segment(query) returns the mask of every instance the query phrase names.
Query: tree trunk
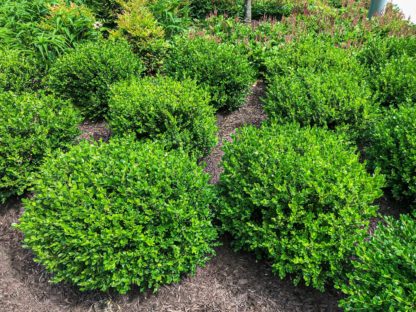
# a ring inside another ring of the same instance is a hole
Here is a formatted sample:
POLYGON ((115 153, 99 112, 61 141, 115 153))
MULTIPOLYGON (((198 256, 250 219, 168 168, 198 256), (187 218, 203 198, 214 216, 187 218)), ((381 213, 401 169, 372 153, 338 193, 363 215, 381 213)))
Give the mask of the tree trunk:
POLYGON ((245 0, 245 17, 244 19, 245 23, 251 23, 252 19, 252 1, 250 0, 245 0))

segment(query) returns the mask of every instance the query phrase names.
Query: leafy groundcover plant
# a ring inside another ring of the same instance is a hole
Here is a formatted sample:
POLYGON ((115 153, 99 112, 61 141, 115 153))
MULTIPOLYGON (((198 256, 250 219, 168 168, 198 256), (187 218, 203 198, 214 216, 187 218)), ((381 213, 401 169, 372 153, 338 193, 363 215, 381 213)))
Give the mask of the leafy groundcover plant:
POLYGON ((165 141, 167 148, 181 148, 192 153, 197 157, 205 156, 217 142, 217 129, 214 109, 209 104, 210 98, 207 91, 197 86, 194 81, 186 80, 179 82, 171 78, 161 76, 156 78, 150 77, 137 80, 121 82, 112 88, 111 97, 109 103, 109 110, 108 119, 113 135, 124 135, 129 132, 133 132, 138 139, 147 138, 165 141))
POLYGON ((78 46, 73 50, 59 58, 52 67, 46 81, 47 86, 58 95, 66 99, 70 99, 81 111, 86 118, 93 119, 101 119, 106 115, 108 108, 108 101, 110 85, 118 81, 138 76, 143 72, 144 68, 141 62, 133 53, 129 45, 124 41, 101 40, 97 42, 90 42, 78 46))
POLYGON ((178 38, 174 41, 174 45, 166 62, 166 69, 167 74, 181 80, 185 78, 190 78, 194 79, 202 86, 207 88, 210 92, 212 105, 218 110, 222 109, 231 111, 237 109, 243 104, 252 84, 255 80, 254 75, 254 71, 249 63, 248 58, 239 47, 226 43, 217 43, 214 38, 204 37, 183 36, 178 38))
POLYGON ((371 175, 366 172, 364 164, 360 163, 356 149, 349 144, 344 137, 320 128, 302 128, 294 124, 279 125, 271 124, 258 129, 250 126, 239 130, 232 143, 225 143, 223 163, 224 169, 220 182, 221 199, 219 203, 218 213, 224 230, 232 234, 236 247, 256 252, 257 255, 270 260, 273 270, 282 278, 289 274, 293 275, 295 284, 302 280, 308 285, 323 290, 327 283, 337 283, 344 278, 350 267, 350 258, 353 254, 354 244, 365 237, 369 218, 375 215, 377 208, 372 203, 382 195, 383 177, 378 174, 371 175))
POLYGON ((36 254, 36 261, 44 265, 53 275, 53 282, 66 281, 79 286, 81 290, 102 290, 114 289, 125 294, 134 284, 142 290, 158 289, 161 285, 179 281, 184 274, 194 272, 197 266, 204 264, 212 253, 217 233, 211 222, 210 205, 215 196, 212 188, 208 183, 209 177, 197 163, 185 153, 177 150, 166 152, 162 145, 150 142, 142 143, 129 137, 112 140, 107 144, 83 141, 68 152, 46 160, 34 185, 34 198, 24 201, 25 211, 17 227, 25 234, 24 243, 36 254))
POLYGON ((384 115, 373 125, 370 135, 370 143, 366 153, 373 169, 377 167, 387 176, 387 186, 391 188, 395 199, 403 199, 416 200, 416 106, 412 103, 400 105, 399 108, 392 108, 384 111, 384 115))
POLYGON ((379 224, 372 237, 368 240, 360 241, 356 249, 357 257, 353 264, 354 269, 348 274, 349 280, 341 290, 348 296, 339 303, 347 311, 371 311, 390 312, 401 311, 408 312, 416 310, 416 223, 413 217, 406 215, 401 215, 399 221, 389 217, 384 220, 383 224, 379 224))
POLYGON ((45 155, 56 148, 63 148, 72 142, 79 133, 78 125, 82 120, 76 109, 68 102, 50 96, 27 94, 18 95, 10 93, 0 93, 0 202, 3 202, 13 195, 21 195, 30 185, 30 179, 41 163, 45 155))

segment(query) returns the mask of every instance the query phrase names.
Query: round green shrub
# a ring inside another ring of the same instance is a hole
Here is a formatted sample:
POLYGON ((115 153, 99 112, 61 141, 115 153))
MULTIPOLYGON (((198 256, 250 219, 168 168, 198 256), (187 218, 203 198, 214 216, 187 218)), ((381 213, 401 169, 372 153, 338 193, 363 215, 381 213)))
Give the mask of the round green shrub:
POLYGON ((35 87, 36 68, 34 63, 21 52, 17 50, 5 49, 0 49, 0 91, 7 91, 20 92, 35 87))
POLYGON ((342 287, 342 291, 348 296, 339 303, 347 311, 409 311, 416 311, 416 222, 410 215, 402 215, 398 221, 390 217, 384 219, 384 224, 378 226, 371 238, 360 242, 356 248, 357 258, 353 263, 354 269, 348 276, 350 281, 342 287))
POLYGON ((284 75, 277 75, 270 79, 264 102, 265 112, 271 117, 283 122, 292 121, 297 122, 303 126, 312 125, 327 127, 331 129, 340 129, 348 130, 353 137, 362 136, 377 112, 377 107, 370 102, 371 93, 369 88, 354 71, 340 70, 330 70, 323 72, 315 72, 306 67, 288 72, 284 75))
POLYGON ((211 14, 216 14, 232 16, 243 16, 243 0, 189 0, 191 12, 191 16, 195 18, 204 19, 211 14))
POLYGON ((135 56, 126 42, 122 41, 118 41, 102 40, 104 41, 93 42, 82 44, 72 51, 64 55, 57 60, 52 67, 46 82, 50 89, 60 96, 65 99, 70 99, 80 109, 84 116, 90 119, 98 119, 102 118, 106 115, 108 108, 108 101, 110 85, 118 81, 123 80, 140 75, 144 68, 140 60, 135 56))
POLYGON ((259 129, 252 127, 243 128, 238 131, 232 143, 225 143, 223 162, 224 172, 221 176, 220 185, 219 218, 222 222, 222 228, 233 236, 236 247, 255 252, 271 262, 273 271, 282 278, 291 273, 296 284, 303 279, 306 284, 322 290, 327 282, 338 283, 348 270, 349 259, 352 255, 354 244, 365 236, 370 217, 375 215, 377 208, 372 203, 382 195, 383 177, 377 173, 372 176, 365 171, 365 164, 360 163, 356 149, 342 136, 321 128, 302 128, 295 124, 287 124, 281 125, 272 123, 259 129))
POLYGON ((30 185, 30 179, 41 163, 45 155, 57 148, 63 148, 73 141, 79 133, 78 125, 81 121, 79 114, 69 103, 50 96, 27 94, 17 95, 10 93, 0 93, 0 202, 5 202, 10 196, 21 195, 30 185))
POLYGON ((34 197, 24 202, 25 210, 18 227, 25 235, 24 243, 36 254, 36 260, 52 272, 54 282, 66 281, 76 285, 82 290, 98 289, 102 291, 113 289, 125 294, 134 284, 144 291, 149 288, 156 290, 163 284, 177 282, 186 273, 194 272, 199 265, 203 265, 214 251, 212 247, 217 236, 216 231, 211 222, 210 205, 216 194, 208 183, 209 177, 197 163, 182 151, 166 152, 162 146, 153 142, 142 143, 128 137, 112 140, 107 144, 83 142, 66 153, 47 160, 40 170, 40 176, 34 183, 34 197))
POLYGON ((388 63, 381 69, 379 74, 374 78, 375 82, 375 94, 376 100, 385 106, 395 106, 410 101, 416 102, 416 57, 411 57, 403 54, 401 57, 394 59, 388 63))
POLYGON ((212 105, 217 109, 235 110, 243 104, 252 84, 255 80, 254 71, 251 66, 246 55, 237 47, 231 44, 225 43, 218 43, 213 38, 199 37, 190 38, 188 37, 180 37, 175 40, 174 45, 166 62, 166 70, 168 74, 180 80, 188 77, 194 79, 200 84, 208 89, 210 93, 212 105))
POLYGON ((123 135, 129 132, 133 132, 137 138, 150 138, 164 141, 168 148, 181 148, 194 153, 198 158, 206 155, 217 142, 217 129, 214 109, 209 104, 209 95, 207 91, 198 87, 195 82, 188 80, 180 82, 168 77, 151 77, 138 80, 122 82, 113 87, 109 105, 108 119, 113 135, 123 135))
POLYGON ((339 71, 337 70, 357 72, 357 75, 362 76, 363 70, 348 50, 335 47, 332 41, 327 39, 322 35, 317 37, 309 37, 301 38, 277 47, 271 50, 269 57, 265 60, 266 72, 266 78, 272 78, 276 75, 284 75, 300 68, 305 68, 312 72, 325 72, 329 70, 339 71))
POLYGON ((371 129, 370 138, 370 144, 366 151, 368 157, 372 166, 381 168, 381 172, 385 174, 387 178, 387 184, 392 190, 393 194, 396 199, 402 199, 406 198, 416 200, 416 107, 411 103, 406 105, 402 105, 398 108, 393 108, 385 111, 385 114, 375 123, 371 129))

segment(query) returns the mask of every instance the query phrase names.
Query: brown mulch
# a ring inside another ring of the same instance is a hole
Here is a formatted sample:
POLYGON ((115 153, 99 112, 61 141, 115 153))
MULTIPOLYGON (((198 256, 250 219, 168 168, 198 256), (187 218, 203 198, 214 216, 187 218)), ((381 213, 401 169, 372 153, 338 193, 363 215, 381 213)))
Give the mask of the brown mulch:
POLYGON ((81 134, 78 138, 78 140, 80 140, 84 139, 92 141, 92 140, 96 141, 103 140, 104 142, 108 141, 111 135, 111 132, 109 128, 107 123, 105 121, 97 122, 86 121, 80 125, 79 128, 81 130, 81 134))
MULTIPOLYGON (((14 199, 4 206, 0 206, 0 312, 110 312, 117 311, 138 312, 264 312, 297 311, 301 312, 318 311, 338 311, 337 304, 338 295, 333 291, 322 293, 304 286, 295 287, 289 279, 281 280, 272 274, 269 266, 262 262, 258 262, 252 255, 239 252, 233 252, 227 239, 223 238, 223 246, 216 248, 217 254, 204 268, 199 268, 195 276, 186 277, 181 283, 162 287, 157 294, 141 294, 134 290, 125 295, 94 292, 80 292, 74 287, 63 284, 56 285, 49 283, 50 275, 40 266, 33 261, 33 255, 21 246, 22 235, 11 226, 17 221, 22 211, 21 200, 14 199)), ((221 171, 219 164, 222 154, 221 147, 224 140, 229 140, 235 129, 246 124, 258 125, 266 118, 259 99, 264 90, 263 82, 258 82, 253 88, 252 94, 248 97, 247 104, 235 112, 218 115, 220 143, 204 161, 207 163, 207 171, 212 174, 212 182, 217 183, 221 171)), ((80 126, 83 133, 80 139, 108 140, 110 133, 105 123, 86 123, 80 126)))

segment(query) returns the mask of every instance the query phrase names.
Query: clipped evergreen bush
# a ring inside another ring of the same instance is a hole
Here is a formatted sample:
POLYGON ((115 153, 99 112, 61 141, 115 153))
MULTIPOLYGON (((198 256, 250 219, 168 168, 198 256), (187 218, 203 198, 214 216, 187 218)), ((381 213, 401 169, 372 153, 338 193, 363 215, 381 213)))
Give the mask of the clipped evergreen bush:
POLYGON ((370 123, 376 115, 377 108, 370 99, 371 95, 370 89, 354 71, 338 70, 333 69, 322 72, 316 72, 308 68, 301 68, 289 72, 284 75, 277 75, 270 79, 264 102, 265 112, 271 117, 283 122, 293 121, 303 125, 314 125, 337 129, 347 130, 355 137, 363 137, 370 123))
POLYGON ((11 196, 23 194, 31 184, 30 179, 41 163, 45 155, 56 148, 63 148, 72 142, 79 133, 78 126, 81 120, 79 115, 70 103, 50 96, 27 94, 17 95, 8 91, 8 93, 0 93, 0 203, 4 202, 11 196))
POLYGON ((386 110, 383 115, 374 125, 370 134, 370 144, 366 151, 368 157, 373 168, 380 167, 382 172, 387 176, 387 184, 392 190, 393 194, 396 199, 406 199, 416 200, 416 106, 412 103, 402 105, 398 108, 393 108, 386 110))
POLYGON ((35 80, 37 75, 37 71, 34 62, 29 58, 24 55, 21 51, 9 49, 0 49, 0 91, 8 91, 19 92, 23 91, 28 90, 36 86, 35 80))
POLYGON ((231 111, 237 109, 243 104, 252 84, 255 80, 254 70, 252 68, 247 57, 240 48, 230 44, 216 42, 214 38, 202 37, 184 36, 176 39, 166 62, 165 70, 168 74, 180 80, 187 78, 195 79, 198 83, 207 88, 210 92, 212 105, 218 110, 223 109, 231 111))
POLYGON ((410 215, 401 215, 399 221, 389 217, 384 219, 384 224, 379 224, 372 237, 368 240, 360 241, 356 249, 357 257, 353 263, 354 269, 348 274, 349 280, 341 290, 348 296, 341 300, 341 306, 347 311, 404 311, 408 312, 416 310, 416 222, 410 215))
POLYGON ((354 59, 349 51, 335 46, 332 41, 323 36, 313 37, 301 37, 293 41, 277 47, 271 50, 269 57, 265 59, 266 73, 266 78, 272 78, 276 75, 284 75, 300 68, 305 68, 312 72, 318 73, 330 70, 338 71, 339 70, 356 72, 358 76, 363 76, 363 71, 358 62, 354 59))
POLYGON ((82 142, 67 153, 47 160, 41 169, 39 177, 34 183, 34 198, 24 201, 25 211, 17 227, 24 233, 26 246, 32 249, 36 256, 36 260, 52 272, 54 282, 66 281, 76 285, 82 290, 97 289, 103 291, 113 289, 125 294, 134 284, 142 291, 159 288, 162 284, 178 282, 184 274, 195 272, 197 266, 203 265, 214 251, 213 247, 217 234, 211 222, 210 205, 215 196, 212 188, 208 183, 209 177, 195 161, 179 150, 166 152, 161 145, 149 142, 144 143, 128 138, 114 139, 107 144, 82 142))
POLYGON ((236 247, 252 251, 271 262, 273 271, 283 278, 290 273, 296 284, 302 280, 308 285, 323 290, 327 283, 337 283, 342 280, 349 268, 349 262, 353 252, 354 244, 365 237, 370 217, 374 216, 377 209, 373 202, 382 195, 383 177, 377 173, 371 175, 366 172, 364 164, 360 163, 357 151, 344 137, 321 128, 301 128, 295 124, 278 125, 273 123, 258 129, 252 126, 239 129, 232 143, 225 143, 223 162, 224 172, 221 176, 220 185, 219 218, 222 222, 222 228, 233 236, 236 247))
POLYGON ((150 77, 139 80, 121 82, 112 88, 112 94, 109 104, 109 110, 108 119, 113 135, 123 135, 132 131, 138 138, 147 138, 165 141, 167 148, 182 148, 193 153, 198 157, 206 155, 217 142, 217 129, 214 109, 209 104, 209 95, 207 91, 198 87, 195 82, 188 80, 180 82, 168 77, 150 77))
POLYGON ((46 83, 50 89, 60 96, 65 99, 70 99, 81 111, 86 118, 93 119, 98 119, 102 118, 106 115, 108 108, 108 101, 110 85, 118 81, 126 79, 140 75, 144 68, 140 60, 134 55, 129 46, 125 41, 115 41, 105 40, 101 41, 82 44, 72 51, 59 58, 54 64, 49 73, 46 83))
POLYGON ((412 57, 405 55, 399 57, 392 60, 383 67, 378 75, 374 78, 375 82, 375 94, 376 100, 385 106, 395 106, 410 101, 416 102, 416 57, 412 57))

